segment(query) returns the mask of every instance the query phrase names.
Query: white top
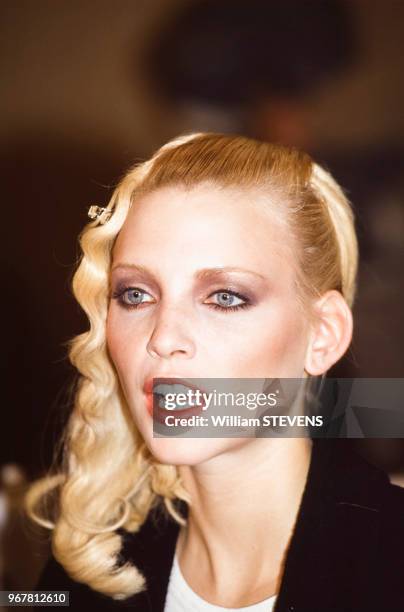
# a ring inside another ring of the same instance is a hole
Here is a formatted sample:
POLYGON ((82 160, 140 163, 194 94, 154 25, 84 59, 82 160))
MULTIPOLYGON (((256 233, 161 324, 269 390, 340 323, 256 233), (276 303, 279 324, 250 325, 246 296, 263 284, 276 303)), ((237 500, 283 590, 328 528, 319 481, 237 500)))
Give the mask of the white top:
POLYGON ((272 612, 275 603, 276 594, 260 602, 246 607, 238 608, 227 608, 215 605, 207 602, 194 592, 185 580, 180 569, 176 554, 175 554, 169 580, 168 589, 165 603, 164 612, 203 612, 272 612))

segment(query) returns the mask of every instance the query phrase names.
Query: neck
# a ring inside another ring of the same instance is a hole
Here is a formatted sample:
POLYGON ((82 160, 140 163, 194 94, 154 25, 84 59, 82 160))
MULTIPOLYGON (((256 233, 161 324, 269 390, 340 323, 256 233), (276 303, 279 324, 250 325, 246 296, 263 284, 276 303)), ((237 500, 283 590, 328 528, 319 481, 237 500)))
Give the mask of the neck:
POLYGON ((208 584, 212 584, 218 600, 230 585, 234 588, 234 577, 242 575, 248 585, 268 584, 270 574, 275 593, 280 577, 280 570, 284 554, 292 534, 307 478, 312 448, 311 440, 307 438, 258 438, 243 446, 232 450, 196 466, 180 466, 179 470, 185 487, 192 496, 192 504, 189 509, 187 525, 181 529, 177 547, 179 562, 188 571, 193 583, 199 586, 195 575, 203 575, 208 584))

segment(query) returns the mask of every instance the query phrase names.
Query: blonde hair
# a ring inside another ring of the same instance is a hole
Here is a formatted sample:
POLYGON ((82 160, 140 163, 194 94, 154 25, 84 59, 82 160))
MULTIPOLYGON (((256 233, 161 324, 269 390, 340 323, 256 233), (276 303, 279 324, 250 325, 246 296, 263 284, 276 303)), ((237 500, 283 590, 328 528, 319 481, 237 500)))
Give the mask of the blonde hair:
POLYGON ((116 529, 137 532, 153 508, 162 507, 181 525, 186 522, 176 509, 175 500, 193 503, 182 485, 176 466, 160 464, 147 449, 131 417, 106 348, 105 327, 108 308, 109 272, 113 245, 130 209, 141 194, 169 185, 180 185, 187 188, 206 182, 222 187, 252 189, 268 194, 277 193, 282 216, 287 222, 294 242, 299 274, 298 285, 306 299, 332 289, 340 291, 351 308, 354 302, 358 254, 352 209, 342 191, 332 177, 306 154, 294 149, 242 137, 210 133, 184 135, 162 146, 151 159, 130 169, 118 185, 102 216, 87 224, 79 236, 82 256, 73 278, 73 293, 89 319, 90 329, 69 341, 69 359, 80 374, 73 410, 66 429, 62 464, 56 472, 32 484, 26 498, 26 507, 31 519, 52 530, 52 549, 54 556, 72 578, 116 599, 126 598, 145 588, 144 576, 131 563, 119 564, 122 540, 116 529), (53 494, 56 500, 53 521, 44 510, 46 502, 53 494))

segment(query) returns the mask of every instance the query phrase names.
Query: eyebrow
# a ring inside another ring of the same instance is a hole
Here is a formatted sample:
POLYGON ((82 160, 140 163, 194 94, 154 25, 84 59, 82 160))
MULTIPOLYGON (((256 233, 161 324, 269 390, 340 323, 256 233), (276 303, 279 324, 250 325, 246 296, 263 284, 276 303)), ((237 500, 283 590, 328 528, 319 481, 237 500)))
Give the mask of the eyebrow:
MULTIPOLYGON (((203 280, 210 278, 220 277, 228 273, 241 273, 255 276, 263 280, 268 280, 265 276, 254 271, 238 267, 229 266, 227 267, 204 268, 196 271, 194 275, 197 280, 203 280)), ((112 266, 111 272, 117 269, 125 269, 134 270, 144 275, 154 276, 145 266, 131 263, 119 263, 112 266)))

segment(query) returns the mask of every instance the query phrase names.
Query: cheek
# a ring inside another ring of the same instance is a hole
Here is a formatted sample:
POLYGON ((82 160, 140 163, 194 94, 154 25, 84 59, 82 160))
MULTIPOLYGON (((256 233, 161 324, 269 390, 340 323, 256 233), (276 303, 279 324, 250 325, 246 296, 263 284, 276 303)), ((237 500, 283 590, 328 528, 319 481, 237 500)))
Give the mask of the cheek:
POLYGON ((130 356, 133 356, 135 352, 130 350, 131 342, 129 336, 123 332, 122 325, 118 324, 118 319, 109 312, 106 323, 106 341, 109 354, 117 370, 120 375, 124 374, 129 364, 130 356))
POLYGON ((303 370, 306 345, 306 328, 304 323, 296 310, 288 310, 281 306, 277 309, 272 308, 268 316, 268 311, 258 312, 248 326, 243 327, 242 333, 238 336, 237 346, 233 345, 232 356, 237 362, 237 367, 240 378, 244 375, 258 377, 299 377, 303 370))
POLYGON ((135 344, 132 337, 127 332, 126 326, 123 328, 120 320, 109 315, 107 319, 106 328, 106 342, 108 352, 115 369, 121 388, 131 410, 133 413, 134 400, 136 389, 136 372, 140 372, 136 359, 138 351, 134 350, 135 344))

